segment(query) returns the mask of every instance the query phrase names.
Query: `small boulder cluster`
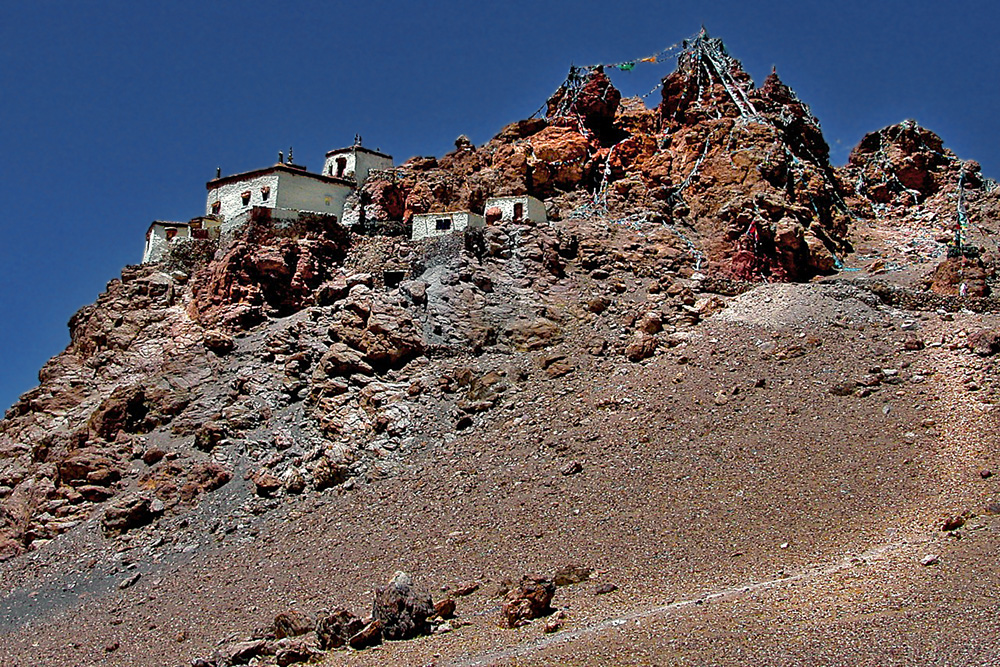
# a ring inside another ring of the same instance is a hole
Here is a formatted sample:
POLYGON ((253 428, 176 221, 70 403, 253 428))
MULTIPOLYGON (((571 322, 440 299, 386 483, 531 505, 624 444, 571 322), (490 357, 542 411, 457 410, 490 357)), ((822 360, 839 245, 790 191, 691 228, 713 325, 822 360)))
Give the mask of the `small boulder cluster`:
POLYGON ((225 643, 208 658, 198 658, 192 661, 192 667, 224 667, 247 664, 286 666, 318 660, 328 651, 345 648, 359 651, 381 644, 383 640, 408 640, 424 635, 452 631, 456 606, 453 599, 443 599, 435 604, 428 592, 415 584, 410 576, 403 572, 397 572, 385 586, 376 590, 371 615, 364 619, 342 607, 320 611, 313 616, 297 609, 279 613, 269 627, 247 640, 225 643))

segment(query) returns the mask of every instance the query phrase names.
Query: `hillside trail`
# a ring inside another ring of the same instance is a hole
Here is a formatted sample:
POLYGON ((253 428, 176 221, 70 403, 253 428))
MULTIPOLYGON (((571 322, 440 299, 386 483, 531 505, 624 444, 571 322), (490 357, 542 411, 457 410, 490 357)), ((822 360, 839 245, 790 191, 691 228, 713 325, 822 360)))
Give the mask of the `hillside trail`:
MULTIPOLYGON (((870 592, 885 586, 887 580, 915 577, 913 565, 948 548, 945 544, 950 536, 927 525, 928 517, 920 507, 912 507, 902 515, 906 524, 900 537, 856 553, 849 553, 850 546, 845 544, 845 557, 806 565, 787 575, 782 569, 776 576, 706 591, 702 594, 651 606, 646 606, 581 626, 538 637, 514 646, 465 656, 441 664, 450 667, 480 667, 500 664, 545 663, 545 649, 565 649, 614 631, 640 626, 642 622, 689 614, 693 622, 708 621, 714 612, 709 602, 734 602, 756 593, 773 594, 793 586, 801 588, 800 595, 822 606, 824 594, 838 578, 851 579, 870 592)), ((965 481, 984 458, 984 443, 990 442, 992 415, 991 405, 972 398, 965 389, 970 378, 989 371, 988 366, 972 354, 958 360, 949 346, 965 341, 939 336, 940 343, 929 349, 925 362, 934 379, 931 385, 935 405, 928 412, 945 431, 939 445, 930 453, 937 480, 954 500, 975 504, 975 490, 965 481)), ((942 330, 930 327, 935 334, 942 330)))
POLYGON ((822 584, 841 572, 863 566, 878 569, 917 553, 920 546, 925 545, 933 538, 915 533, 904 538, 869 549, 859 554, 847 556, 837 561, 817 564, 803 568, 793 574, 746 583, 706 592, 701 595, 633 611, 574 629, 544 636, 536 640, 505 649, 461 658, 440 664, 444 667, 482 667, 531 655, 551 646, 562 646, 630 624, 657 617, 703 608, 707 603, 731 599, 752 593, 766 591, 796 584, 822 584))

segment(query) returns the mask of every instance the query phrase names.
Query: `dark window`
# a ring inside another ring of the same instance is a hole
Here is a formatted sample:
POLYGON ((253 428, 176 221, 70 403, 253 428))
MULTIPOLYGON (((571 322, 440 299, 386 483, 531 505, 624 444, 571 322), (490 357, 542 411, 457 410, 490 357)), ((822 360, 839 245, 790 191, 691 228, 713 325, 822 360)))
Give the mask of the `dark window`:
POLYGON ((216 201, 212 203, 211 209, 213 214, 217 215, 220 213, 221 209, 221 203, 220 201, 216 201))
POLYGON ((271 189, 270 186, 261 186, 261 195, 262 201, 268 201, 271 189))
POLYGON ((519 202, 514 204, 513 213, 513 221, 520 221, 523 219, 524 209, 524 204, 519 202))
POLYGON ((384 270, 383 275, 383 280, 386 287, 391 288, 397 287, 403 280, 406 276, 406 271, 400 270, 384 270))
POLYGON ((452 220, 449 218, 443 218, 435 220, 435 225, 436 230, 441 231, 446 231, 451 229, 452 225, 452 220))
POLYGON ((241 197, 243 205, 248 205, 250 201, 251 193, 249 190, 241 193, 241 197))
POLYGON ((343 177, 346 169, 347 163, 347 158, 341 157, 336 159, 337 168, 336 177, 343 177))
POLYGON ((165 234, 166 232, 166 239, 169 241, 176 237, 178 233, 178 230, 174 228, 167 228, 165 234))

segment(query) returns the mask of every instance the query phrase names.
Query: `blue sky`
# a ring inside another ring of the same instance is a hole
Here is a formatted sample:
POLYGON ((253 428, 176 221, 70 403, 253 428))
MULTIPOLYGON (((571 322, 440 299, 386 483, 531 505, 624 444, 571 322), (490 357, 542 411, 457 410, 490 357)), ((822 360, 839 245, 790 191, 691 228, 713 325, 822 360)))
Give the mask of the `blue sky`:
MULTIPOLYGON (((818 115, 837 164, 868 131, 911 117, 938 133, 961 158, 980 160, 987 175, 1000 178, 1000 93, 996 84, 1000 53, 995 44, 1000 5, 987 2, 700 2, 464 1, 272 2, 99 2, 3 0, 0 28, 0 144, 4 156, 0 186, 0 411, 37 383, 37 370, 68 343, 66 322, 78 308, 93 301, 124 265, 140 261, 145 229, 153 219, 185 220, 203 212, 206 182, 221 165, 224 175, 267 165, 292 144, 297 162, 318 170, 326 150, 351 144, 355 134, 398 159, 447 152, 460 133, 481 144, 508 122, 531 115, 563 79, 569 65, 621 61, 644 57, 697 32, 704 23, 760 83, 773 66, 818 115)), ((671 68, 663 64, 612 75, 625 94, 645 93, 671 68)))

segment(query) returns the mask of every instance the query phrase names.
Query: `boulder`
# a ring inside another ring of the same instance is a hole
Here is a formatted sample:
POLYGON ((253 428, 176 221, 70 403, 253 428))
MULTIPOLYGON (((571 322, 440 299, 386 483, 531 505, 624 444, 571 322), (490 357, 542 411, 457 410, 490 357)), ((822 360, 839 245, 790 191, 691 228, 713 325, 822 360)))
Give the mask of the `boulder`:
POLYGON ((93 450, 81 450, 80 452, 63 460, 58 467, 60 481, 66 484, 75 485, 81 483, 88 483, 106 486, 120 478, 120 474, 112 460, 93 450))
POLYGON ((571 585, 585 581, 589 579, 593 568, 570 564, 560 568, 555 573, 553 579, 555 585, 559 587, 571 585))
POLYGON ((376 591, 373 612, 373 618, 381 624, 383 638, 391 640, 406 639, 430 633, 430 626, 427 620, 435 614, 433 601, 429 593, 415 586, 410 576, 403 572, 397 572, 386 586, 376 591))
POLYGON ((556 590, 556 585, 552 580, 541 577, 525 577, 521 582, 506 594, 501 610, 502 618, 507 627, 517 627, 524 624, 533 619, 547 615, 555 611, 549 606, 556 590))
POLYGON ((105 509, 101 522, 105 531, 112 534, 117 534, 146 525, 153 521, 154 515, 152 508, 152 501, 147 495, 133 493, 113 503, 105 509))
POLYGON ((338 608, 327 614, 322 615, 316 627, 316 631, 320 647, 324 649, 338 648, 348 643, 351 638, 363 630, 366 625, 360 618, 343 608, 338 608))
POLYGON ((232 336, 216 329, 210 329, 205 332, 204 339, 204 344, 206 348, 218 355, 223 355, 227 354, 233 350, 235 346, 235 342, 232 336))
POLYGON ((641 361, 650 357, 655 353, 657 346, 657 339, 653 336, 642 331, 636 331, 625 349, 625 355, 631 361, 636 362, 641 361))
POLYGON ((317 626, 312 617, 305 613, 297 610, 291 610, 277 614, 273 623, 273 631, 276 638, 281 639, 287 637, 296 637, 307 633, 313 630, 317 626))
POLYGON ((252 480, 255 486, 255 491, 258 496, 267 498, 276 494, 283 486, 282 481, 274 475, 266 471, 262 470, 252 476, 252 480))
POLYGON ((993 355, 1000 351, 1000 329, 984 329, 975 332, 970 335, 967 340, 968 347, 976 354, 984 357, 993 355))
POLYGON ((255 658, 261 655, 264 651, 267 643, 263 640, 252 640, 229 644, 223 647, 216 652, 215 664, 241 665, 248 664, 255 658))
POLYGON ((380 644, 382 640, 382 623, 378 620, 374 620, 366 626, 359 632, 350 638, 349 645, 353 650, 362 650, 380 644))
POLYGON ((287 667, 291 665, 308 662, 323 655, 322 651, 318 650, 314 642, 302 637, 297 637, 293 638, 286 638, 278 641, 275 647, 275 660, 279 667, 287 667))
POLYGON ((328 377, 348 377, 353 374, 358 373, 365 375, 371 375, 373 371, 372 367, 364 361, 361 354, 344 343, 338 342, 331 345, 321 358, 314 372, 314 378, 320 379, 328 377))
POLYGON ((454 617, 456 610, 456 604, 454 600, 449 598, 438 601, 434 606, 435 615, 442 619, 449 619, 454 617))

